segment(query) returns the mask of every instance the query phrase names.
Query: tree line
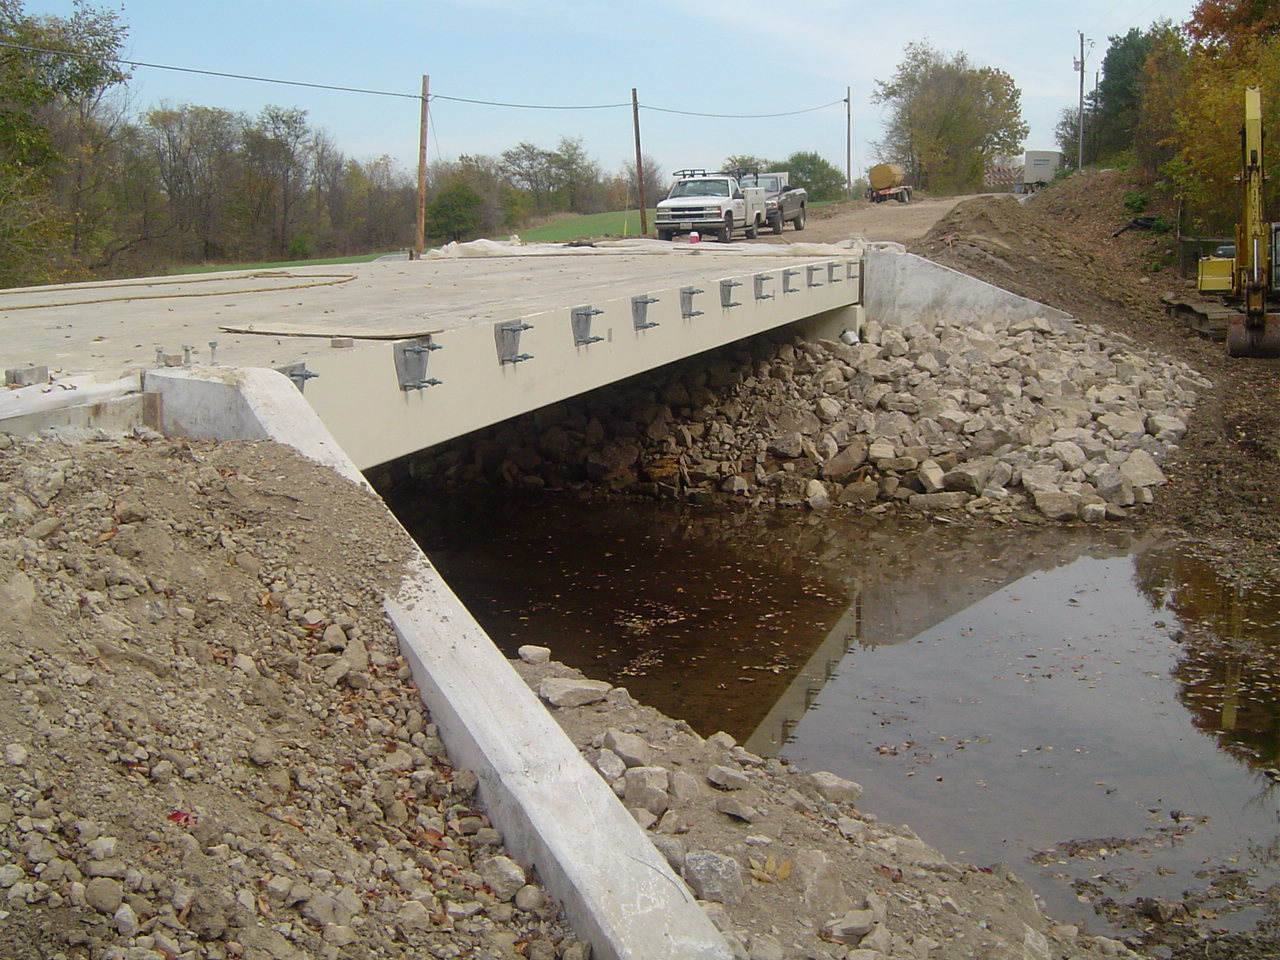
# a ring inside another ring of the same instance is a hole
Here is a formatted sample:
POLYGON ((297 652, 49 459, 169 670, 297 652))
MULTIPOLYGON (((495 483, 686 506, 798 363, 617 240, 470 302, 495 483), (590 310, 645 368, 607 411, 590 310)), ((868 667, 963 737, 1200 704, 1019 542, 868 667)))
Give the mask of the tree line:
POLYGON ((27 16, 19 0, 0 0, 0 115, 0 285, 149 272, 176 263, 211 262, 387 249, 404 244, 413 223, 415 185, 411 177, 387 156, 365 162, 344 156, 328 133, 313 127, 301 109, 269 105, 253 116, 216 107, 164 104, 131 116, 127 96, 128 73, 117 61, 128 32, 116 13, 77 2, 69 18, 27 16))
MULTIPOLYGON (((129 32, 118 13, 77 0, 69 17, 27 15, 22 0, 0 1, 0 286, 164 271, 170 265, 338 256, 404 248, 412 244, 416 214, 416 174, 387 156, 365 161, 344 155, 331 134, 311 124, 305 110, 268 104, 255 115, 191 103, 165 103, 134 113, 128 101, 129 72, 118 60, 129 32)), ((456 240, 514 230, 545 217, 631 208, 639 200, 634 166, 606 173, 580 139, 562 135, 553 148, 523 141, 497 156, 468 155, 429 166, 426 235, 432 240, 456 240)), ((825 197, 842 178, 816 154, 795 153, 797 180, 825 197)), ((641 171, 649 204, 660 198, 666 185, 661 168, 651 157, 643 157, 641 171)))
MULTIPOLYGON (((1069 170, 1079 163, 1132 168, 1152 195, 1165 194, 1174 202, 1184 232, 1225 235, 1238 217, 1239 134, 1245 86, 1260 85, 1269 142, 1280 142, 1280 4, 1255 0, 1199 0, 1184 24, 1164 20, 1108 38, 1096 84, 1086 97, 1083 112, 1074 104, 1062 109, 1055 133, 1069 170)), ((972 63, 964 53, 942 53, 926 43, 910 43, 893 77, 877 83, 872 99, 886 107, 885 137, 873 147, 880 160, 899 163, 916 189, 955 194, 980 190, 986 168, 1016 162, 1028 129, 1021 116, 1020 93, 1008 73, 972 63)), ((1273 218, 1280 219, 1280 148, 1270 150, 1265 160, 1270 173, 1267 200, 1273 218)))
MULTIPOLYGON (((164 103, 135 114, 128 103, 129 73, 118 60, 128 32, 118 13, 75 0, 70 17, 27 15, 22 0, 0 0, 0 285, 158 272, 173 264, 342 255, 403 248, 413 242, 416 176, 388 156, 365 161, 343 155, 331 134, 312 125, 301 108, 266 105, 255 116, 210 106, 164 103)), ((1237 135, 1244 85, 1262 86, 1267 130, 1275 131, 1280 114, 1280 6, 1255 0, 1200 0, 1185 25, 1161 21, 1111 38, 1083 114, 1064 108, 1056 135, 1072 164, 1083 135, 1084 162, 1132 166, 1179 201, 1187 228, 1223 231, 1236 216, 1237 135)), ((1020 92, 1007 73, 912 42, 891 79, 877 82, 872 99, 886 107, 885 137, 873 147, 879 159, 902 164, 916 189, 953 194, 981 189, 985 169, 1020 150, 1028 129, 1021 115, 1020 92)), ((638 175, 631 165, 607 173, 579 139, 563 135, 552 149, 524 141, 496 156, 465 155, 429 169, 428 237, 445 240, 512 231, 540 218, 634 207, 638 175)), ((725 169, 783 169, 816 200, 841 198, 845 177, 816 153, 798 150, 780 162, 749 156, 726 157, 725 169)), ((662 169, 646 156, 640 172, 650 204, 661 197, 665 184, 662 169)), ((1273 205, 1280 177, 1270 178, 1273 205)))
MULTIPOLYGON (((365 161, 344 155, 330 133, 311 124, 304 109, 269 104, 254 116, 211 106, 164 103, 135 114, 128 104, 129 73, 119 61, 128 30, 117 13, 76 0, 71 17, 27 15, 20 0, 0 1, 0 286, 161 271, 170 265, 343 255, 405 248, 412 244, 416 214, 416 174, 387 156, 365 161)), ((429 167, 428 237, 448 240, 514 228, 541 216, 617 209, 634 203, 634 170, 607 175, 578 138, 562 137, 554 150, 524 142, 496 157, 468 156, 429 167)), ((647 157, 644 171, 650 199, 661 190, 661 170, 647 157)))
POLYGON ((1165 20, 1109 38, 1097 87, 1086 96, 1082 132, 1078 109, 1064 110, 1057 127, 1058 138, 1073 165, 1082 146, 1084 163, 1135 167, 1156 191, 1163 191, 1177 203, 1184 231, 1226 234, 1239 216, 1240 129, 1243 118, 1243 89, 1250 84, 1261 87, 1268 152, 1264 159, 1268 172, 1267 207, 1273 219, 1280 219, 1280 131, 1280 5, 1249 0, 1200 0, 1185 24, 1177 25, 1165 20))

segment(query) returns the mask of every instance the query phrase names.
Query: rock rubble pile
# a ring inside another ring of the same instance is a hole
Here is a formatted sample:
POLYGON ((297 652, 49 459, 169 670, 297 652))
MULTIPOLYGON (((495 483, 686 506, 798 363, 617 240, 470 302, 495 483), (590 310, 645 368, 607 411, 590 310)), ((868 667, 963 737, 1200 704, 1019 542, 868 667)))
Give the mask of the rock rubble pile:
POLYGON ((741 960, 891 960, 1007 957, 1030 960, 1135 956, 1121 941, 1082 935, 1079 928, 1045 918, 1031 890, 1004 865, 981 867, 950 861, 906 827, 893 826, 858 808, 860 785, 827 772, 802 770, 776 759, 756 757, 723 732, 701 739, 689 726, 636 703, 625 689, 589 679, 550 659, 546 647, 522 647, 517 667, 592 765, 608 783, 694 893, 741 960))
POLYGON ((1154 489, 1166 481, 1159 463, 1176 449, 1198 394, 1209 384, 1186 365, 1151 354, 1124 338, 1067 321, 993 319, 979 322, 866 326, 859 342, 758 339, 527 415, 512 423, 418 457, 409 467, 414 477, 446 483, 487 481, 551 488, 585 485, 694 501, 728 497, 819 509, 842 504, 865 510, 971 511, 1002 518, 1030 515, 1091 522, 1124 517, 1130 507, 1151 502, 1154 489))

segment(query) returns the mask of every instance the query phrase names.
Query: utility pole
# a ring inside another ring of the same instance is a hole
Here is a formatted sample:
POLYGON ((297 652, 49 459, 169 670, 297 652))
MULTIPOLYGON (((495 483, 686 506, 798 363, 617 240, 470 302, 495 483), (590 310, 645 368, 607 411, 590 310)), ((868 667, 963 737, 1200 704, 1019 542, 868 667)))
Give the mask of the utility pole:
POLYGON ((425 235, 426 192, 429 84, 429 75, 422 75, 420 114, 420 129, 416 209, 415 239, 412 259, 420 259, 423 251, 425 235))
MULTIPOLYGON (((1078 32, 1080 47, 1079 59, 1074 64, 1080 75, 1079 86, 1078 117, 1078 128, 1077 133, 1078 147, 1077 170, 1083 169, 1084 127, 1084 97, 1086 50, 1085 46, 1086 40, 1083 32, 1078 32)), ((1089 41, 1089 46, 1092 47, 1092 41, 1089 41)))
POLYGON ((640 231, 642 236, 647 236, 647 205, 645 192, 644 175, 641 144, 637 89, 632 87, 633 123, 635 144, 636 172, 640 213, 640 231))
POLYGON ((851 115, 851 88, 846 86, 846 107, 846 191, 848 201, 853 199, 851 163, 852 152, 851 115))

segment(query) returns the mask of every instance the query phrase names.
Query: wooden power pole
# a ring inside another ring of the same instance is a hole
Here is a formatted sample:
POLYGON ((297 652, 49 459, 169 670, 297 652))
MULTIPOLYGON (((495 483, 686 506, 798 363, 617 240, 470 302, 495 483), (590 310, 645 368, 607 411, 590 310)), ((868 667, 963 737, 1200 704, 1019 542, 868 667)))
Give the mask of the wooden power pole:
MULTIPOLYGON (((1077 145, 1077 170, 1081 170, 1083 165, 1085 130, 1084 105, 1085 72, 1086 54, 1086 38, 1083 32, 1079 32, 1080 56, 1077 64, 1080 75, 1079 85, 1077 145)), ((1088 41, 1091 48, 1093 41, 1088 41)))
POLYGON ((642 236, 647 236, 647 204, 645 190, 639 118, 637 89, 632 87, 633 122, 635 145, 637 188, 640 211, 640 231, 642 236))
POLYGON ((846 185, 847 199, 853 200, 852 177, 852 163, 851 158, 852 154, 851 113, 851 87, 846 86, 846 185))
POLYGON ((422 75, 422 82, 420 112, 420 130, 417 185, 415 239, 412 259, 419 259, 423 251, 425 236, 427 156, 429 104, 429 75, 422 75))

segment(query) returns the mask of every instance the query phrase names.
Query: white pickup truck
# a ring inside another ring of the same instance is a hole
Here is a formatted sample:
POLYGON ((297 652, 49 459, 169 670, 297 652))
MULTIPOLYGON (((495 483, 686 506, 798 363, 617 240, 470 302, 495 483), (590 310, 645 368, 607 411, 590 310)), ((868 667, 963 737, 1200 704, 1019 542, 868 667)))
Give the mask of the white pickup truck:
POLYGON ((736 229, 742 229, 748 239, 754 239, 767 220, 766 191, 759 187, 742 187, 734 176, 718 173, 708 174, 700 170, 687 170, 676 172, 675 182, 666 199, 658 203, 655 223, 658 240, 670 240, 678 234, 701 233, 714 233, 720 242, 730 242, 736 229))

